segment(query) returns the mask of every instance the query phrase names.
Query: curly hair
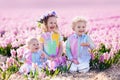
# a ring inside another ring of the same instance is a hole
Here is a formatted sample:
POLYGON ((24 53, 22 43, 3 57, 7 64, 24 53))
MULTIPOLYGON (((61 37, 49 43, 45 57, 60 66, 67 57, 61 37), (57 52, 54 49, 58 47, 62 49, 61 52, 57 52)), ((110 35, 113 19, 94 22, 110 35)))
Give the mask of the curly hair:
POLYGON ((76 23, 80 22, 84 22, 86 25, 87 21, 83 18, 78 16, 74 18, 72 22, 72 29, 75 27, 76 23))

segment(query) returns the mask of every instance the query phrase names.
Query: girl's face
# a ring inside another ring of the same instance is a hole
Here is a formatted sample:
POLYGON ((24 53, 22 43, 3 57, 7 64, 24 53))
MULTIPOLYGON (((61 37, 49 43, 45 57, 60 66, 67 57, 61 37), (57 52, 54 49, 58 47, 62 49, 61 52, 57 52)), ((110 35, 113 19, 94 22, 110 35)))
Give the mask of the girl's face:
POLYGON ((37 52, 39 49, 39 44, 38 40, 32 40, 29 45, 28 47, 31 51, 32 52, 37 52))
POLYGON ((85 33, 86 29, 86 23, 84 22, 77 22, 74 27, 73 29, 76 33, 77 34, 80 36, 85 33))
POLYGON ((55 31, 57 27, 57 21, 56 17, 49 17, 47 23, 47 27, 49 32, 55 31))

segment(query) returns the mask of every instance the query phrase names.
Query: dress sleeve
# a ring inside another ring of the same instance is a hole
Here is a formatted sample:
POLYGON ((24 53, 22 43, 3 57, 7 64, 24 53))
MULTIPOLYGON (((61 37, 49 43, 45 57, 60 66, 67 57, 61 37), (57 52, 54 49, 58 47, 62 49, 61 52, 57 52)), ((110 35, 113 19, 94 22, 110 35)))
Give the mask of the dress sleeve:
POLYGON ((91 38, 89 36, 87 37, 87 41, 90 45, 90 47, 89 45, 90 49, 94 49, 95 47, 95 45, 91 38))
POLYGON ((71 52, 69 38, 66 42, 66 54, 69 60, 73 60, 71 59, 73 58, 71 52))

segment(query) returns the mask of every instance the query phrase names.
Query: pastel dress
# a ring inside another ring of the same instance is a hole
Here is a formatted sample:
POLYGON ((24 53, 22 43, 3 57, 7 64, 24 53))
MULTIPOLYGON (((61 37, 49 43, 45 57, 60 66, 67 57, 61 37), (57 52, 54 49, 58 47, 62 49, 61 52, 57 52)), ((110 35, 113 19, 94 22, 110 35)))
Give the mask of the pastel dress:
POLYGON ((90 68, 89 65, 91 57, 90 52, 89 54, 89 49, 93 49, 95 46, 93 42, 88 35, 84 34, 81 36, 76 35, 78 34, 72 34, 72 35, 68 37, 66 44, 66 53, 69 60, 76 59, 79 61, 79 64, 74 64, 73 62, 70 68, 71 73, 72 72, 77 71, 81 72, 85 72, 89 71, 90 68), (80 44, 84 42, 85 43, 89 43, 90 44, 89 47, 81 46, 80 44))
POLYGON ((42 68, 43 66, 43 64, 46 60, 46 58, 42 58, 40 57, 42 53, 43 52, 39 51, 32 53, 29 51, 26 53, 25 54, 24 58, 25 56, 25 62, 20 68, 19 72, 22 73, 26 74, 30 72, 32 69, 33 71, 32 63, 37 64, 39 68, 42 68))
POLYGON ((60 57, 61 56, 58 57, 58 55, 63 53, 59 53, 61 52, 60 49, 60 41, 64 40, 63 39, 63 37, 58 33, 51 32, 48 32, 41 34, 40 41, 40 43, 44 44, 43 45, 43 50, 49 57, 53 58, 59 57, 56 59, 55 62, 56 66, 59 65, 60 57))

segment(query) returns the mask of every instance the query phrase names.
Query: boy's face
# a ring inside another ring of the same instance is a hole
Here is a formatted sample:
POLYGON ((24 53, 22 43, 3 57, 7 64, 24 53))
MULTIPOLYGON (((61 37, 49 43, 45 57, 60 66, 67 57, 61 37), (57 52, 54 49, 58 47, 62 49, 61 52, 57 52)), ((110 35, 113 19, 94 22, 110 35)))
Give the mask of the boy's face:
POLYGON ((50 31, 55 31, 57 27, 57 22, 56 17, 49 17, 47 23, 48 31, 49 31, 52 32, 50 31))
POLYGON ((28 47, 31 51, 32 52, 37 52, 39 49, 39 44, 38 40, 32 40, 29 45, 28 47))
POLYGON ((77 34, 80 36, 85 33, 86 29, 86 23, 84 22, 77 22, 74 27, 73 29, 76 33, 77 34))

